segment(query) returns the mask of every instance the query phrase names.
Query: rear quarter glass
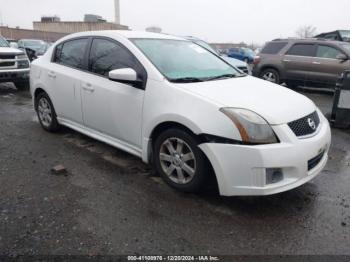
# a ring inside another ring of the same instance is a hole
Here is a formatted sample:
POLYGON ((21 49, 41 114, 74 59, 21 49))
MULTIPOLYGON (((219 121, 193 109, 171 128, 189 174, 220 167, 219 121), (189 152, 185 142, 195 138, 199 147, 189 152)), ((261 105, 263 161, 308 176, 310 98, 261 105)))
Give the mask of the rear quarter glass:
POLYGON ((261 54, 276 54, 280 52, 288 43, 289 42, 270 42, 262 49, 261 54))

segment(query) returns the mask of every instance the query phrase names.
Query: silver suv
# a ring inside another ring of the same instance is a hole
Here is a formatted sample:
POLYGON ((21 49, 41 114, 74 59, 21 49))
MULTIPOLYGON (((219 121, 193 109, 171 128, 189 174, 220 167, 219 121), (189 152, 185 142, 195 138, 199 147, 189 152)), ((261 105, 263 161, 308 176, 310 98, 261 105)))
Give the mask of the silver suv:
POLYGON ((327 87, 334 88, 338 77, 346 70, 350 70, 350 43, 317 39, 279 39, 267 43, 259 55, 256 59, 253 71, 254 76, 276 83, 285 83, 292 88, 299 85, 314 87, 327 87))
POLYGON ((22 51, 18 49, 11 48, 8 42, 4 38, 0 36, 0 83, 7 82, 12 82, 16 85, 17 89, 24 89, 29 87, 29 79, 30 63, 26 54, 22 51))

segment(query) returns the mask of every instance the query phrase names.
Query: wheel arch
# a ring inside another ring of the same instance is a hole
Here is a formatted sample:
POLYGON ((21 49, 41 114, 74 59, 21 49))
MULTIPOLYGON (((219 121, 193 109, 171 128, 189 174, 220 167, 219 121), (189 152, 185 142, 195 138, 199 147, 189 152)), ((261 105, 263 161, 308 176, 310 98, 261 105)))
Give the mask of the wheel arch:
POLYGON ((144 136, 143 149, 144 147, 143 154, 143 161, 147 163, 149 163, 152 161, 152 157, 154 141, 162 132, 168 129, 174 128, 178 128, 187 132, 196 137, 200 134, 200 129, 195 124, 188 120, 181 119, 175 119, 170 117, 165 120, 161 121, 157 121, 157 123, 153 125, 153 128, 148 129, 148 130, 144 136))
POLYGON ((44 93, 48 96, 51 101, 52 105, 53 103, 54 109, 55 107, 54 103, 46 89, 40 86, 38 86, 33 92, 33 101, 35 110, 37 110, 37 103, 36 99, 39 94, 44 93))
MULTIPOLYGON (((154 142, 159 135, 166 130, 174 128, 176 128, 187 132, 194 137, 199 144, 200 144, 203 139, 202 138, 202 134, 199 130, 198 127, 193 127, 189 128, 186 124, 180 122, 174 121, 164 121, 159 123, 155 126, 150 134, 148 141, 147 152, 147 163, 152 163, 153 165, 152 157, 153 159, 153 152, 154 142)), ((211 170, 210 175, 211 182, 215 182, 215 185, 217 189, 218 187, 218 179, 215 173, 215 171, 211 162, 205 152, 199 146, 199 149, 204 155, 208 163, 210 170, 211 170)))
POLYGON ((47 92, 45 91, 46 90, 40 87, 38 87, 34 90, 33 94, 34 106, 35 110, 37 110, 37 99, 38 95, 42 93, 46 93, 47 94, 47 92))

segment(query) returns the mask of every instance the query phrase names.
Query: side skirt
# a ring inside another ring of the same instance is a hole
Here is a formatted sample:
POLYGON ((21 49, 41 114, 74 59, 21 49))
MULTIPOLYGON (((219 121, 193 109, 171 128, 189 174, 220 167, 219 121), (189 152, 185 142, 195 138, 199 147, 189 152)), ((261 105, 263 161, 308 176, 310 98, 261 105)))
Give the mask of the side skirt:
POLYGON ((117 148, 131 154, 140 158, 142 158, 142 151, 141 149, 124 142, 104 134, 100 132, 94 130, 87 127, 62 118, 57 118, 59 123, 62 125, 72 129, 78 132, 100 141, 117 148))

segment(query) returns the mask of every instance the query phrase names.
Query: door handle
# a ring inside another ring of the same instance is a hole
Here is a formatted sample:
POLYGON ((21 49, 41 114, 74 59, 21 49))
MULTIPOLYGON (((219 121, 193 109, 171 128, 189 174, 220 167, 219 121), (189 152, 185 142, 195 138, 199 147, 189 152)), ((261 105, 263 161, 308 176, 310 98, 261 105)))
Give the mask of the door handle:
POLYGON ((312 61, 312 64, 319 65, 322 63, 314 61, 313 63, 312 61))
POLYGON ((55 72, 51 71, 49 71, 48 74, 48 76, 52 78, 56 78, 56 76, 55 72))
POLYGON ((284 59, 283 62, 292 62, 292 60, 284 59))
POLYGON ((84 83, 82 86, 83 90, 87 91, 92 93, 92 92, 96 91, 95 90, 90 83, 84 83))

